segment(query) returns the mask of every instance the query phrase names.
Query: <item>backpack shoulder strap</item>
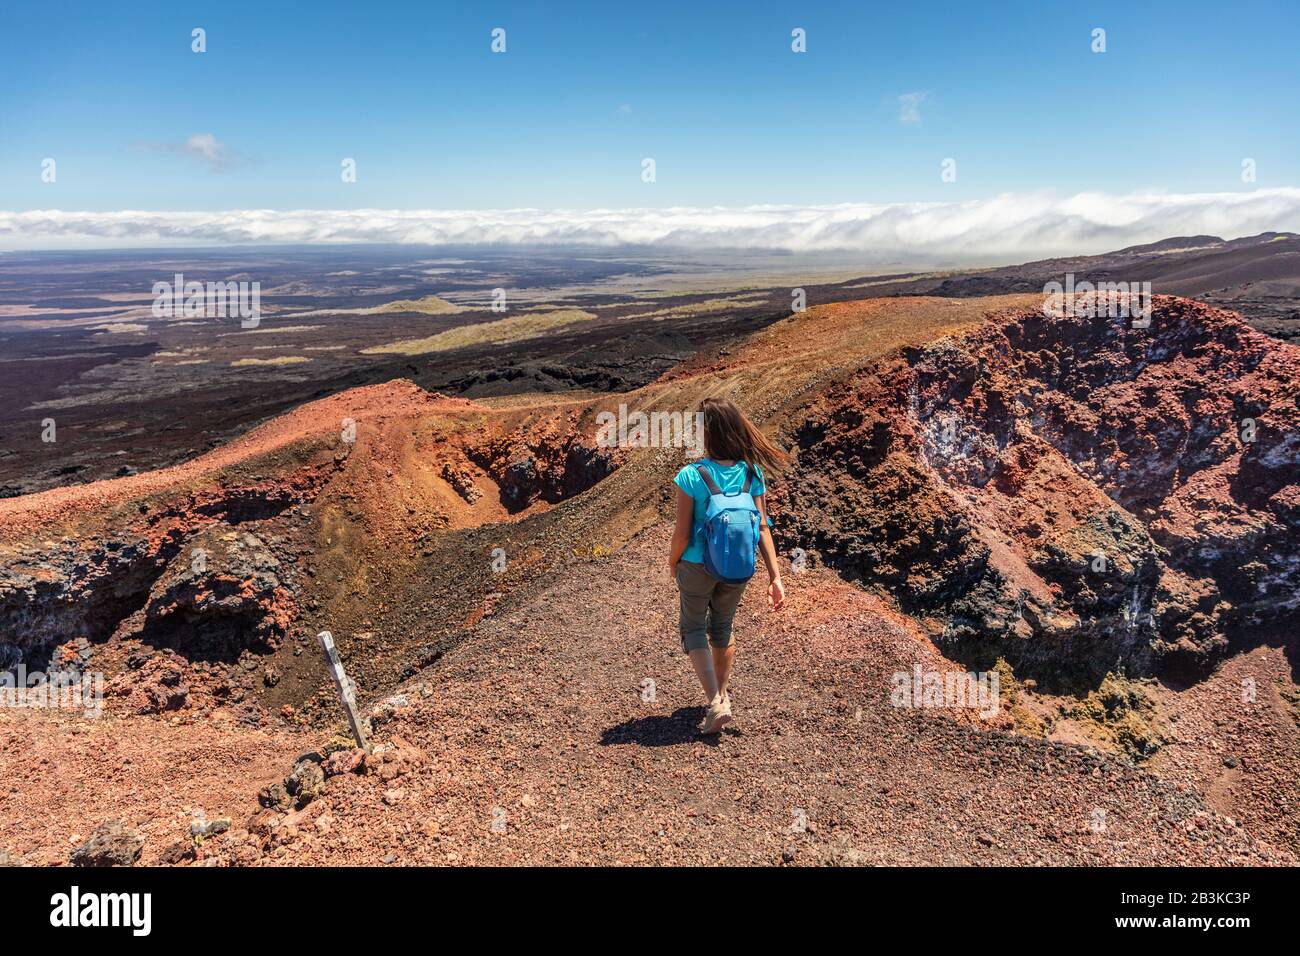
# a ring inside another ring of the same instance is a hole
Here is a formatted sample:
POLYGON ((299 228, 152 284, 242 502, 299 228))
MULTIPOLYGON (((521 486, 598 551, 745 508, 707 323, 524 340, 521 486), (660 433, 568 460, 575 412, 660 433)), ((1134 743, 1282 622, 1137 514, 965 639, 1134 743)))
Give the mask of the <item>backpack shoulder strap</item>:
POLYGON ((721 490, 704 465, 698 465, 697 470, 709 491, 713 495, 718 495, 722 494, 721 490))
POLYGON ((746 462, 746 478, 742 489, 742 493, 749 493, 754 476, 753 468, 746 462))

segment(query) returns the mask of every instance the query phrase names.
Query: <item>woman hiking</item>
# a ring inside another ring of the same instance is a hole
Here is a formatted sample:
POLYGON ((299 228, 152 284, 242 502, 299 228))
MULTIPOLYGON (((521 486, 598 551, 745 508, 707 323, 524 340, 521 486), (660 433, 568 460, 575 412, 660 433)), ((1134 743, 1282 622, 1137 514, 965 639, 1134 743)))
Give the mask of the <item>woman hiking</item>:
POLYGON ((782 607, 785 595, 765 504, 765 473, 778 469, 789 457, 764 436, 732 401, 710 398, 701 402, 705 457, 682 468, 676 476, 676 520, 667 569, 678 585, 680 601, 679 635, 706 696, 707 711, 699 729, 704 735, 716 734, 733 719, 728 688, 734 657, 732 626, 736 610, 755 568, 757 551, 768 573, 768 601, 774 611, 782 607))

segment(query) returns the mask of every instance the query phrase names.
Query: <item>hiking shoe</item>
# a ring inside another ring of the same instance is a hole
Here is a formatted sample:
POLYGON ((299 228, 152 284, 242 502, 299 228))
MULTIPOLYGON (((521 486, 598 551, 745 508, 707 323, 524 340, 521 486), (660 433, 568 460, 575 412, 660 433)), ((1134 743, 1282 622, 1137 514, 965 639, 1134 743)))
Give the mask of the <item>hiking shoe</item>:
POLYGON ((699 728, 699 732, 704 735, 711 735, 719 733, 732 719, 730 713, 725 709, 720 696, 708 708, 706 715, 699 728))

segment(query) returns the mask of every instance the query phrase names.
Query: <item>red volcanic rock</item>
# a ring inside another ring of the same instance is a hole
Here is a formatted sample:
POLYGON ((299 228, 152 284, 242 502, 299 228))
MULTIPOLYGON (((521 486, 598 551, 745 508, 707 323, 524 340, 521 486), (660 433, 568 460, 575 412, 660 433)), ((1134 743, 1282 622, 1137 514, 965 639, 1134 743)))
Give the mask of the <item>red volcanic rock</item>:
POLYGON ((275 647, 287 632, 295 612, 290 592, 281 579, 282 566, 261 538, 249 532, 231 531, 219 534, 200 535, 174 560, 153 587, 144 611, 143 633, 146 639, 151 632, 166 632, 169 645, 187 653, 211 659, 234 660, 248 646, 264 652, 275 647))
POLYGON ((186 705, 190 691, 190 685, 187 680, 187 664, 179 655, 167 654, 148 659, 138 670, 125 672, 115 680, 112 688, 115 693, 125 696, 133 712, 141 714, 158 713, 179 709, 186 705))
POLYGON ((365 751, 359 748, 353 748, 333 752, 326 757, 322 765, 326 777, 330 777, 358 771, 361 767, 366 755, 365 751))
POLYGON ((473 505, 483 494, 474 481, 472 472, 462 464, 447 462, 442 465, 440 475, 466 503, 473 505))
POLYGON ((593 435, 582 435, 576 415, 565 419, 544 421, 521 433, 510 433, 490 438, 466 450, 468 457, 491 476, 499 486, 502 503, 510 513, 522 510, 539 500, 554 503, 575 495, 595 484, 615 470, 614 456, 610 451, 596 447, 593 435))
POLYGON ((1254 630, 1295 615, 1300 594, 1300 351, 1250 329, 1234 315, 1189 301, 1160 297, 1147 330, 1113 318, 1058 318, 1027 310, 997 315, 969 335, 941 340, 876 364, 824 398, 798 433, 801 448, 782 528, 788 543, 810 544, 841 571, 891 591, 905 609, 934 621, 935 637, 959 655, 986 661, 1000 656, 1048 675, 1123 666, 1137 673, 1180 667, 1202 669, 1232 641, 1249 641, 1254 630))

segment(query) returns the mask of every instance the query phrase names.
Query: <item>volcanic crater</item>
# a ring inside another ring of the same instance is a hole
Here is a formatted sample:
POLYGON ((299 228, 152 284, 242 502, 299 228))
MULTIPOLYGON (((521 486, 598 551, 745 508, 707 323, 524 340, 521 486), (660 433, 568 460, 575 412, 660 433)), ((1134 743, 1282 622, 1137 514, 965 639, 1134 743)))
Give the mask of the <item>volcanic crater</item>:
MULTIPOLYGON (((162 711, 185 726, 224 721, 312 738, 339 724, 338 704, 314 640, 329 629, 366 708, 415 707, 400 724, 427 749, 467 754, 482 714, 439 711, 439 727, 419 722, 419 700, 487 679, 508 689, 511 669, 551 660, 572 682, 547 684, 562 704, 572 687, 603 681, 624 629, 638 640, 663 630, 663 653, 672 654, 671 621, 646 611, 665 587, 645 557, 671 515, 671 475, 686 461, 681 449, 599 447, 595 417, 624 403, 646 411, 693 409, 705 395, 730 396, 794 453, 792 468, 771 482, 771 509, 781 550, 806 553, 812 573, 789 577, 841 611, 819 614, 812 663, 794 653, 788 626, 764 653, 781 658, 795 682, 831 686, 806 670, 830 660, 851 668, 859 715, 887 714, 887 672, 923 660, 939 667, 1006 668, 1013 687, 989 733, 1025 735, 1024 705, 1034 688, 1088 704, 1114 680, 1163 679, 1174 690, 1198 687, 1255 648, 1281 647, 1296 678, 1295 624, 1300 567, 1300 350, 1251 329, 1233 314, 1182 298, 1157 297, 1148 329, 1121 320, 1047 317, 1033 295, 982 300, 880 299, 820 306, 692 358, 633 392, 566 398, 527 395, 496 404, 430 393, 402 379, 350 390, 302 406, 197 459, 161 470, 0 501, 0 652, 33 668, 72 663, 109 676, 109 713, 134 721, 162 711), (564 628, 623 614, 616 631, 587 634, 588 678, 564 628), (864 628, 883 642, 878 648, 849 637, 864 628), (556 589, 589 605, 554 604, 556 589)), ((491 696, 523 721, 552 722, 505 689, 491 696)), ((530 762, 583 745, 544 738, 530 762)), ((633 725, 609 738, 621 747, 642 739, 633 725)), ((1267 820, 1252 790, 1239 812, 1267 820)), ((1272 847, 1289 854, 1290 838, 1265 827, 1272 847)), ((259 855, 284 844, 258 839, 259 855)))
POLYGON ((922 618, 946 653, 977 666, 1005 658, 1026 674, 1056 682, 1095 682, 1114 669, 1135 675, 1202 676, 1231 648, 1250 647, 1293 623, 1300 600, 1300 484, 1300 364, 1295 350, 1249 328, 1232 314, 1179 299, 1158 298, 1151 328, 1134 328, 1126 319, 1049 317, 1033 309, 1002 312, 974 331, 912 348, 868 366, 821 399, 795 431, 799 450, 785 526, 790 545, 803 542, 852 579, 886 588, 906 610, 922 618))

